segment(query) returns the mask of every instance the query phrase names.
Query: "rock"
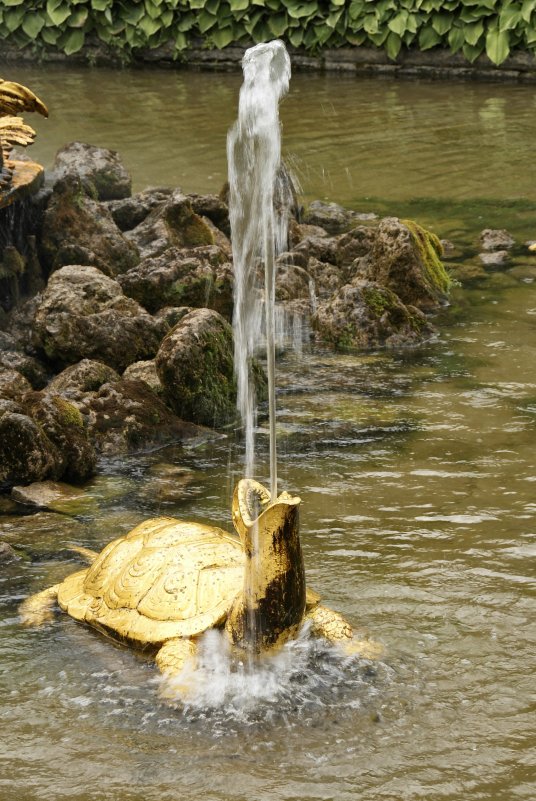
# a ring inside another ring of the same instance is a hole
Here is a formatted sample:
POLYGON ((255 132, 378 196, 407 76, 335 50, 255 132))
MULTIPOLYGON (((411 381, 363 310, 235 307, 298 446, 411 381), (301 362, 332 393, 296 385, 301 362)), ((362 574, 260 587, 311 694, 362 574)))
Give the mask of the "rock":
POLYGON ((123 164, 117 152, 80 142, 73 142, 59 149, 56 155, 53 167, 53 172, 58 180, 67 176, 79 176, 88 181, 95 187, 99 200, 109 200, 129 197, 131 193, 131 179, 123 164))
MULTIPOLYGON (((32 560, 38 561, 55 557, 65 559, 79 558, 75 553, 66 550, 71 543, 88 544, 88 530, 85 525, 64 514, 42 511, 38 511, 33 514, 13 515, 0 518, 0 537, 30 556, 32 560)), ((20 512, 20 504, 16 507, 20 512)))
POLYGON ((170 197, 173 191, 171 188, 148 188, 143 191, 122 199, 109 201, 107 205, 118 228, 123 232, 132 230, 143 222, 150 212, 164 204, 170 197))
POLYGON ((233 339, 231 326, 219 313, 208 309, 196 309, 185 316, 164 339, 156 356, 156 367, 167 401, 180 417, 204 425, 215 427, 226 425, 236 418, 236 386, 233 364, 233 339))
POLYGON ((467 261, 462 263, 452 263, 448 265, 453 277, 463 285, 471 286, 471 285, 480 283, 481 281, 486 280, 489 276, 481 265, 471 261, 467 261))
POLYGON ((181 307, 165 307, 154 314, 154 318, 163 328, 166 327, 166 333, 170 330, 192 310, 192 307, 185 306, 181 307))
POLYGON ((95 473, 96 463, 96 453, 88 438, 88 433, 82 416, 77 407, 62 397, 44 392, 33 392, 24 398, 24 410, 40 427, 47 437, 57 449, 57 455, 56 459, 60 477, 68 481, 76 483, 85 481, 95 473))
POLYGON ((131 231, 126 233, 127 238, 138 248, 142 259, 158 256, 169 247, 190 248, 214 244, 214 236, 212 230, 200 216, 194 212, 190 200, 177 189, 171 196, 169 200, 149 213, 143 222, 131 231))
POLYGON ((314 286, 310 274, 302 267, 292 264, 282 264, 278 258, 277 278, 275 290, 275 296, 277 301, 284 302, 299 299, 305 299, 310 301, 314 286))
POLYGON ((365 257, 369 255, 375 242, 376 232, 374 229, 363 226, 357 226, 347 233, 339 237, 336 244, 335 263, 344 269, 344 273, 349 281, 353 276, 351 266, 356 260, 365 257))
POLYGON ((177 418, 143 381, 121 379, 115 382, 102 385, 97 393, 89 394, 80 408, 87 415, 90 436, 99 452, 109 455, 116 455, 174 441, 187 441, 212 436, 210 432, 177 418))
POLYGON ((291 252, 293 254, 305 256, 307 259, 314 258, 320 261, 325 262, 336 263, 337 259, 337 249, 338 243, 337 239, 330 237, 307 236, 296 245, 291 252))
POLYGON ((146 477, 141 493, 144 498, 158 505, 163 504, 175 504, 200 495, 202 491, 199 477, 193 471, 179 465, 164 463, 159 463, 150 468, 146 477))
POLYGON ((351 284, 347 284, 329 300, 319 303, 317 310, 312 319, 312 323, 318 339, 339 348, 349 348, 394 347, 419 344, 433 333, 433 329, 422 312, 414 307, 404 305, 393 291, 369 281, 356 278, 351 284))
POLYGON ((11 413, 23 414, 23 409, 21 405, 13 400, 5 399, 0 397, 0 419, 4 414, 11 413))
MULTIPOLYGON (((4 351, 0 350, 0 376, 1 374, 1 367, 11 370, 15 370, 27 380, 33 389, 42 389, 47 383, 49 376, 47 368, 36 358, 18 350, 10 350, 4 351)), ((0 395, 2 394, 0 388, 0 395)))
POLYGON ((328 203, 318 200, 311 203, 305 213, 303 219, 304 223, 321 227, 331 234, 339 234, 344 232, 361 221, 378 219, 376 214, 363 214, 352 211, 341 206, 335 203, 328 203))
POLYGON ((233 281, 232 266, 227 260, 227 255, 216 245, 187 249, 170 248, 159 256, 147 259, 118 279, 125 294, 139 302, 150 312, 154 312, 166 306, 211 307, 229 319, 232 317, 233 303, 233 281))
POLYGON ((5 564, 10 562, 17 561, 21 558, 16 552, 8 543, 0 541, 0 564, 5 564))
POLYGON ((495 250, 479 253, 478 258, 484 267, 492 268, 501 267, 507 264, 510 260, 510 255, 508 250, 495 250))
POLYGON ((18 503, 73 516, 95 512, 97 508, 95 498, 87 495, 84 490, 80 490, 62 482, 45 481, 33 483, 27 486, 13 486, 11 493, 11 498, 18 503))
POLYGON ((105 204, 99 203, 88 197, 77 178, 67 178, 57 183, 43 218, 41 245, 41 252, 43 260, 50 272, 66 265, 81 264, 98 267, 105 274, 113 277, 133 267, 139 260, 138 250, 119 230, 105 204))
POLYGON ((52 275, 35 314, 33 337, 34 345, 45 353, 47 358, 62 366, 76 363, 83 359, 96 359, 121 372, 132 362, 152 358, 158 348, 163 331, 162 323, 155 320, 131 298, 125 297, 118 283, 91 266, 70 265, 63 268, 52 275))
POLYGON ((215 195, 201 195, 189 193, 187 196, 195 213, 201 217, 208 218, 227 237, 231 236, 228 205, 223 199, 215 195))
POLYGON ((515 239, 504 229, 485 229, 480 233, 479 242, 482 250, 486 252, 503 251, 511 249, 515 244, 515 239))
POLYGON ((56 448, 37 423, 25 414, 7 412, 0 419, 0 490, 9 488, 15 484, 26 484, 48 478, 59 478, 61 474, 60 459, 56 448))
POLYGON ((162 396, 164 392, 163 387, 157 373, 155 360, 148 360, 146 361, 139 361, 132 364, 127 368, 123 374, 123 379, 128 380, 141 381, 147 385, 157 396, 162 396))
POLYGON ((51 380, 47 387, 47 392, 75 401, 80 401, 88 393, 98 391, 103 384, 119 380, 121 376, 115 370, 102 362, 96 360, 84 359, 81 361, 65 369, 51 380))
POLYGON ((20 373, 15 370, 10 369, 0 368, 0 398, 15 401, 20 401, 24 395, 32 390, 31 384, 20 373))
POLYGON ((289 229, 289 244, 292 249, 304 239, 310 237, 316 238, 321 237, 327 237, 328 235, 327 231, 322 227, 313 225, 301 224, 294 220, 292 220, 289 229))
POLYGON ((385 218, 379 224, 370 256, 370 266, 367 278, 395 292, 404 304, 427 310, 435 309, 445 300, 450 287, 451 281, 440 259, 441 247, 437 237, 411 221, 402 222, 396 218, 385 218))
POLYGON ((321 261, 315 258, 310 258, 308 264, 307 270, 312 279, 314 293, 317 298, 326 299, 330 297, 345 284, 345 277, 343 271, 336 264, 321 261))

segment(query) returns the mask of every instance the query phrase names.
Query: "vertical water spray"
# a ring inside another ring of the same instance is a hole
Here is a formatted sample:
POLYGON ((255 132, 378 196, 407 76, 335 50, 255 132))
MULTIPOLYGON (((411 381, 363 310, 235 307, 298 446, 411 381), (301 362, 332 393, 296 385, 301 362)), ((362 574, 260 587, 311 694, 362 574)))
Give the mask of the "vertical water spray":
POLYGON ((287 199, 288 191, 281 173, 281 149, 278 104, 282 96, 287 92, 291 73, 289 56, 282 41, 276 40, 269 43, 258 45, 247 50, 242 61, 244 81, 240 91, 238 119, 229 132, 227 141, 230 193, 229 205, 235 277, 234 315, 235 367, 238 389, 238 407, 245 429, 246 454, 245 475, 251 478, 254 468, 254 435, 256 408, 255 390, 251 372, 251 362, 262 335, 262 309, 264 309, 267 356, 270 428, 270 479, 272 499, 277 497, 277 469, 275 423, 275 257, 286 247, 288 211, 287 199), (264 263, 264 304, 261 299, 258 271, 264 263))

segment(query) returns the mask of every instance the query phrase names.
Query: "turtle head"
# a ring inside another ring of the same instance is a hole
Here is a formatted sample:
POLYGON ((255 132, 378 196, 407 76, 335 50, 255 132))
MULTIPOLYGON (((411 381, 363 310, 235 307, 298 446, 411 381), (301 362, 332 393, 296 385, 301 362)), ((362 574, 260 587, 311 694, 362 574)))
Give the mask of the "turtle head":
POLYGON ((295 631, 302 620, 305 608, 305 580, 303 558, 299 537, 299 512, 300 498, 283 491, 273 502, 269 492, 259 483, 251 479, 243 479, 238 483, 233 496, 233 522, 243 544, 246 559, 243 591, 237 598, 229 615, 227 626, 233 640, 249 650, 261 651, 283 641, 295 631))

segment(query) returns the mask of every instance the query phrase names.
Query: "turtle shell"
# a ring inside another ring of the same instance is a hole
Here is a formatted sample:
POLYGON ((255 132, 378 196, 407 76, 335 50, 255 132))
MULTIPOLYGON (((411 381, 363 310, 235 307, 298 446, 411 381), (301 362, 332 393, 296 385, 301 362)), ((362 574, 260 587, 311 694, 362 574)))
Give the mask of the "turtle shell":
POLYGON ((172 638, 193 636, 224 621, 235 597, 243 590, 245 555, 240 540, 218 528, 169 518, 156 518, 140 524, 128 534, 107 545, 89 568, 67 577, 59 587, 58 600, 60 607, 74 618, 141 644, 147 643, 158 644, 172 638))

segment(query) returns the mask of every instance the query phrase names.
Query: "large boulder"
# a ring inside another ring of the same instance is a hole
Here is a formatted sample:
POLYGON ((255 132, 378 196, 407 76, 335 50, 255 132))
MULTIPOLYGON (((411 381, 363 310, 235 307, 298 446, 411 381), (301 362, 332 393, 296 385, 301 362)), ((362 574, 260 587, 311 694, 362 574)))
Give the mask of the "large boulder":
POLYGON ((219 313, 208 309, 195 309, 185 316, 165 337, 156 356, 157 371, 169 404, 180 417, 204 425, 218 427, 234 421, 236 414, 236 386, 233 363, 233 338, 231 326, 219 313))
POLYGON ((148 188, 127 198, 109 201, 106 205, 110 211, 115 222, 121 231, 130 231, 142 223, 151 211, 161 206, 168 201, 173 192, 172 188, 160 187, 148 188))
POLYGON ((73 142, 64 146, 57 152, 53 167, 53 172, 57 178, 63 178, 67 176, 79 176, 94 187, 100 200, 108 200, 128 197, 131 193, 131 179, 117 152, 80 142, 73 142))
POLYGON ((0 398, 17 402, 21 400, 25 394, 32 390, 32 386, 22 374, 15 370, 0 367, 0 398))
POLYGON ((92 266, 71 265, 62 268, 52 275, 35 313, 33 337, 34 345, 45 353, 48 358, 60 366, 65 366, 76 363, 82 359, 97 359, 121 372, 132 362, 154 357, 165 329, 163 324, 155 320, 133 299, 125 297, 118 283, 92 266))
POLYGON ((385 218, 379 223, 370 256, 369 263, 368 278, 392 290, 403 302, 425 310, 432 310, 446 299, 451 283, 449 276, 441 262, 442 248, 438 237, 409 220, 403 222, 396 218, 385 218))
POLYGON ((135 299, 149 311, 153 313, 167 306, 207 307, 214 309, 230 320, 233 309, 233 280, 232 265, 228 262, 227 254, 215 245, 188 249, 169 248, 162 255, 146 259, 118 279, 125 294, 135 299))
POLYGON ((126 233, 127 238, 134 244, 139 251, 142 259, 157 256, 170 247, 189 248, 215 244, 213 225, 194 211, 190 199, 179 190, 175 190, 168 201, 154 208, 145 218, 142 223, 126 233))
POLYGON ((103 384, 120 380, 120 376, 114 369, 98 360, 84 359, 78 363, 66 368, 52 379, 47 386, 47 392, 59 395, 76 403, 84 398, 88 393, 98 391, 103 384))
POLYGON ((318 339, 339 348, 370 348, 386 346, 391 347, 415 345, 430 337, 433 329, 422 312, 414 307, 404 305, 394 292, 376 283, 361 279, 355 279, 352 283, 346 285, 329 299, 320 303, 311 321, 318 339))
POLYGON ((96 453, 89 441, 83 418, 77 408, 61 397, 39 392, 33 392, 26 395, 17 411, 0 412, 0 489, 5 489, 17 484, 26 484, 47 479, 57 480, 61 478, 74 483, 85 480, 95 473, 96 453))
POLYGON ((177 418, 144 382, 137 380, 121 379, 117 381, 103 384, 97 392, 88 394, 78 406, 87 417, 90 437, 98 451, 107 455, 115 455, 175 441, 182 442, 207 436, 209 432, 191 423, 177 418))
POLYGON ((79 178, 68 177, 57 183, 49 202, 43 218, 41 241, 41 257, 50 272, 65 265, 76 264, 83 264, 95 266, 109 276, 114 276, 126 271, 139 262, 139 255, 136 247, 126 239, 117 226, 105 204, 98 202, 87 195, 79 178))

